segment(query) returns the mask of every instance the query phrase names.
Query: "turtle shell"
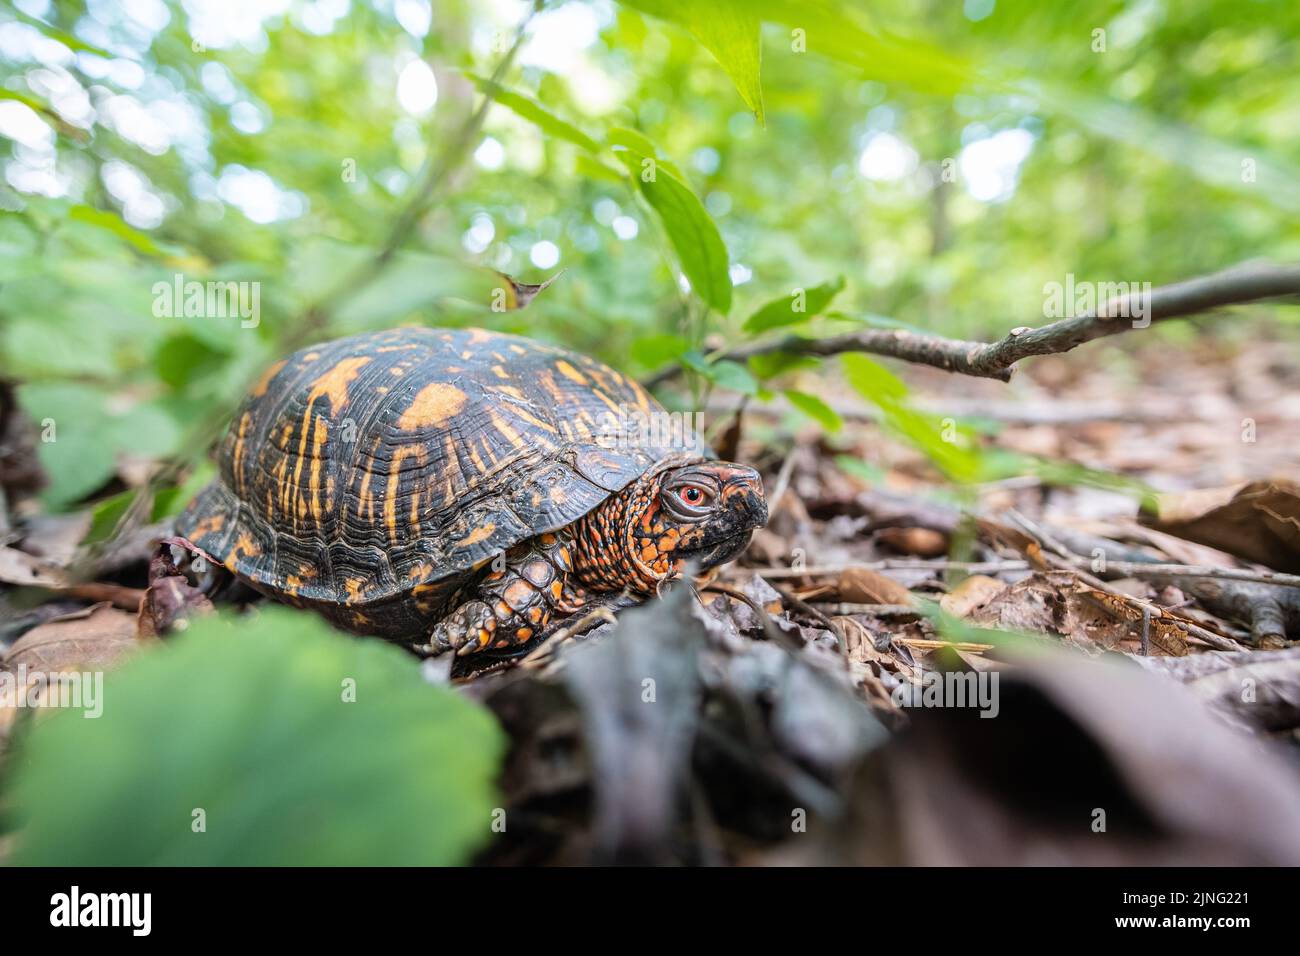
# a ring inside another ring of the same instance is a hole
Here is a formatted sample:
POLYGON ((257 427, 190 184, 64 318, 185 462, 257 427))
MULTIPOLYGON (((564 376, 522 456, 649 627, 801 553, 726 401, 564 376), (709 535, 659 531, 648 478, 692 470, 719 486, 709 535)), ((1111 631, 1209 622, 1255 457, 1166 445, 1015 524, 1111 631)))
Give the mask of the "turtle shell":
POLYGON ((180 516, 176 530, 218 560, 237 577, 270 597, 318 610, 348 630, 401 638, 420 637, 477 568, 515 544, 573 522, 667 456, 708 451, 691 428, 663 428, 646 440, 619 428, 620 440, 611 442, 611 424, 665 412, 637 382, 590 358, 522 337, 475 329, 401 328, 310 346, 271 366, 243 402, 218 450, 218 474, 180 516))

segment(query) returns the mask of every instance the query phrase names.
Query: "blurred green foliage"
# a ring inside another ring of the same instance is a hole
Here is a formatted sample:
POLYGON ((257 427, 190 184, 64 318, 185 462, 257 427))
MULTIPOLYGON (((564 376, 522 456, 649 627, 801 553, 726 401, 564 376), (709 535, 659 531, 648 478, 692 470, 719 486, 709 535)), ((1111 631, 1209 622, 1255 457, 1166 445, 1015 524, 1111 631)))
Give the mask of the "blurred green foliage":
MULTIPOLYGON (((0 265, 3 374, 20 381, 23 407, 58 434, 39 448, 53 478, 45 502, 59 508, 105 492, 123 456, 200 458, 210 434, 256 372, 304 334, 318 338, 405 322, 490 325, 564 343, 640 374, 676 360, 714 387, 759 398, 784 393, 798 411, 834 431, 820 364, 776 355, 741 364, 716 360, 719 346, 790 331, 814 335, 882 322, 968 338, 1000 333, 1041 316, 1043 284, 1077 278, 1162 283, 1258 256, 1300 257, 1300 159, 1297 150, 1300 7, 1288 0, 856 2, 849 0, 574 0, 543 5, 510 68, 492 78, 531 6, 518 0, 122 0, 18 0, 0 9, 0 265), (156 313, 156 284, 185 279, 260 282, 260 321, 156 313), (564 268, 564 276, 525 311, 495 312, 490 297, 501 272, 532 282, 564 268), (424 205, 413 200, 439 162, 450 170, 424 205), (495 97, 481 129, 465 123, 485 95, 495 97), (395 224, 415 209, 414 229, 389 250, 395 224)), ((909 412, 904 394, 881 405, 898 433, 924 448, 955 481, 988 473, 977 442, 936 439, 938 423, 909 412)))
POLYGON ((72 709, 40 716, 22 740, 7 798, 20 831, 13 862, 23 865, 446 865, 460 862, 492 836, 493 779, 505 741, 490 713, 446 689, 428 686, 410 655, 392 645, 343 637, 314 616, 269 606, 252 622, 205 617, 165 645, 157 644, 103 677, 96 718, 72 709))

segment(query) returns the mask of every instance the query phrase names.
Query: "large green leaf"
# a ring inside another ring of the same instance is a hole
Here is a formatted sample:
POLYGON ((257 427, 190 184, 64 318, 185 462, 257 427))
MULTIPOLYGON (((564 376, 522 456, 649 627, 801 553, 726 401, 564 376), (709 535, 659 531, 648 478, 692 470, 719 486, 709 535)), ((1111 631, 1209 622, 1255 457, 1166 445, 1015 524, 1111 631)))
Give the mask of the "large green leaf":
POLYGON ((48 507, 61 509, 101 487, 114 474, 118 453, 163 457, 177 450, 182 441, 182 431, 173 413, 163 401, 138 402, 122 408, 111 391, 85 383, 48 381, 23 384, 18 391, 19 402, 33 422, 38 433, 37 454, 49 481, 41 496, 48 507))
POLYGON ((651 14, 677 23, 689 31, 717 60, 730 77, 744 101, 756 115, 760 123, 765 123, 760 71, 761 63, 761 20, 753 3, 748 0, 714 0, 708 4, 695 0, 623 0, 629 5, 651 14))
POLYGON ((763 22, 783 24, 789 31, 791 53, 810 53, 843 62, 859 70, 864 77, 905 85, 924 92, 947 95, 959 92, 973 80, 975 72, 966 61, 943 48, 917 40, 895 38, 871 25, 862 10, 846 0, 719 0, 710 4, 681 0, 621 0, 625 5, 681 25, 715 56, 730 75, 746 103, 763 119, 762 95, 759 80, 759 29, 763 22))
POLYGON ((682 271, 701 300, 723 315, 730 311, 732 294, 728 252, 716 225, 704 206, 687 185, 653 156, 627 145, 619 145, 616 153, 625 164, 643 195, 662 221, 669 239, 678 256, 682 271))
POLYGON ((101 716, 92 720, 73 710, 51 715, 22 740, 11 797, 18 828, 14 863, 46 865, 441 865, 458 863, 492 835, 493 776, 503 748, 502 736, 489 713, 448 690, 425 683, 417 661, 392 645, 341 636, 312 615, 268 607, 253 622, 203 618, 178 637, 151 648, 103 678, 101 716))

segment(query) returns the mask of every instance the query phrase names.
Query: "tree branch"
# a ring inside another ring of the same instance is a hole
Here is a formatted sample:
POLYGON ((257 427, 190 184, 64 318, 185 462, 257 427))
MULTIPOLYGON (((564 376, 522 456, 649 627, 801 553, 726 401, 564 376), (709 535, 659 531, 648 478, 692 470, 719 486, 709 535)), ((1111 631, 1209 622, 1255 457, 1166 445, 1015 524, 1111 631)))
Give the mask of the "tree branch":
MULTIPOLYGON (((790 336, 771 342, 747 345, 723 353, 720 357, 735 361, 778 352, 807 355, 828 356, 846 352, 867 352, 968 375, 1008 381, 1018 360, 1035 355, 1063 353, 1092 340, 1136 328, 1145 328, 1147 323, 1197 314, 1225 306, 1300 294, 1300 265, 1246 264, 1213 274, 1109 300, 1091 312, 1036 328, 1017 328, 999 341, 988 343, 964 341, 897 330, 866 330, 817 339, 790 336), (1143 316, 1139 325, 1130 317, 1139 315, 1143 316)), ((681 365, 662 369, 646 381, 652 387, 680 375, 681 365)))

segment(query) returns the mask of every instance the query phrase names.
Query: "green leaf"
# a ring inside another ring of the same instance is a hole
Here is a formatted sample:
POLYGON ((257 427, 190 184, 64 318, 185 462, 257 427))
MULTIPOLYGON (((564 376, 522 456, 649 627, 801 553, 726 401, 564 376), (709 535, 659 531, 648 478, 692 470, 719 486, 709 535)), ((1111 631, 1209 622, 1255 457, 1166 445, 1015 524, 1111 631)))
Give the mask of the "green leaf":
POLYGON ((574 161, 575 171, 588 179, 615 183, 622 185, 626 183, 626 175, 621 171, 586 153, 576 153, 574 161))
POLYGON ((83 544, 95 544, 109 538, 139 492, 131 488, 97 502, 93 507, 91 525, 83 540, 83 544))
POLYGON ((687 178, 680 168, 650 140, 638 131, 623 127, 612 127, 607 134, 607 144, 617 152, 622 149, 638 154, 640 158, 653 158, 660 169, 666 169, 675 177, 685 183, 687 178))
POLYGON ((647 367, 655 367, 677 360, 690 350, 690 344, 683 336, 670 334, 660 334, 641 337, 635 341, 631 350, 632 357, 640 364, 647 367))
POLYGON ((745 366, 730 360, 722 360, 710 363, 697 353, 689 353, 681 357, 682 362, 718 386, 733 391, 749 395, 756 395, 760 389, 758 383, 745 366))
POLYGON ((49 508, 60 509, 101 487, 116 471, 116 449, 107 427, 108 417, 104 409, 109 396, 101 389, 78 383, 30 383, 19 387, 18 400, 39 429, 38 457, 49 482, 40 495, 49 508))
POLYGON ((217 348, 209 341, 187 331, 168 336, 158 347, 154 356, 154 364, 161 380, 175 388, 180 388, 204 376, 218 371, 228 359, 228 353, 217 348))
POLYGON ((103 677, 97 720, 70 709, 36 722, 14 766, 11 796, 18 828, 13 860, 20 865, 446 865, 461 862, 492 833, 493 781, 504 740, 489 712, 451 691, 424 682, 418 661, 392 645, 342 636, 310 614, 268 606, 252 620, 206 617, 164 644, 154 646, 103 677))
POLYGON ((756 116, 760 124, 765 124, 761 78, 761 20, 751 0, 714 0, 708 4, 695 0, 623 0, 629 5, 658 17, 678 23, 711 53, 731 78, 742 98, 756 116))
POLYGON ((788 28, 790 37, 802 41, 803 50, 848 64, 867 78, 896 83, 924 92, 943 95, 956 94, 972 83, 976 73, 967 61, 947 49, 911 38, 901 39, 877 30, 867 19, 868 14, 857 5, 841 0, 716 0, 710 4, 694 0, 620 0, 627 6, 675 23, 686 29, 722 63, 748 105, 763 119, 759 69, 759 27, 762 22, 777 22, 788 28))
POLYGON ((662 163, 651 155, 624 145, 616 152, 629 170, 634 181, 663 223, 669 239, 678 256, 682 271, 690 282, 693 291, 708 305, 724 315, 730 310, 732 295, 728 252, 715 223, 696 195, 662 163), (653 161, 653 166, 644 165, 647 160, 653 161))
POLYGON ((165 254, 147 234, 129 225, 113 213, 85 205, 73 206, 69 213, 69 217, 74 220, 97 226, 111 232, 127 242, 144 254, 161 257, 165 254))
POLYGON ((837 432, 842 428, 843 422, 841 416, 822 400, 814 395, 794 390, 787 390, 783 393, 791 405, 810 418, 817 422, 827 431, 832 433, 837 432))
POLYGON ((849 475, 872 485, 883 483, 887 477, 884 470, 852 456, 845 454, 838 455, 833 459, 836 466, 849 475))
POLYGON ((875 403, 884 398, 899 401, 906 399, 908 390, 904 382, 878 362, 861 353, 848 353, 841 356, 841 365, 851 386, 865 397, 875 403))
POLYGON ((747 364, 753 374, 761 380, 767 380, 796 369, 815 368, 821 364, 821 359, 815 356, 803 355, 791 352, 776 351, 752 356, 747 360, 747 364))
MULTIPOLYGON (((150 520, 156 522, 179 512, 215 474, 215 466, 208 460, 197 465, 184 483, 160 488, 153 495, 150 520)), ((91 526, 83 540, 82 544, 94 544, 109 538, 137 495, 148 493, 146 489, 131 489, 111 496, 96 503, 93 509, 91 526)))
POLYGON ((534 100, 493 83, 490 79, 472 74, 465 74, 484 93, 492 93, 494 101, 509 109, 526 120, 535 124, 543 131, 573 143, 593 153, 601 152, 600 144, 572 124, 556 116, 534 100))
POLYGON ((744 331, 751 333, 759 333, 776 328, 802 324, 822 313, 834 298, 845 287, 845 280, 842 275, 833 280, 808 289, 796 288, 791 294, 778 297, 768 302, 748 318, 744 325, 744 331))
POLYGON ((849 385, 880 409, 885 425, 893 432, 920 450, 949 478, 962 482, 979 481, 984 469, 981 451, 974 441, 969 428, 959 427, 955 421, 915 410, 907 404, 907 386, 883 366, 861 353, 849 353, 840 357, 849 385))
POLYGON ((155 496, 152 511, 152 520, 157 521, 180 512, 200 490, 210 482, 215 475, 216 469, 212 462, 204 461, 195 467, 190 475, 182 484, 159 489, 155 496))

